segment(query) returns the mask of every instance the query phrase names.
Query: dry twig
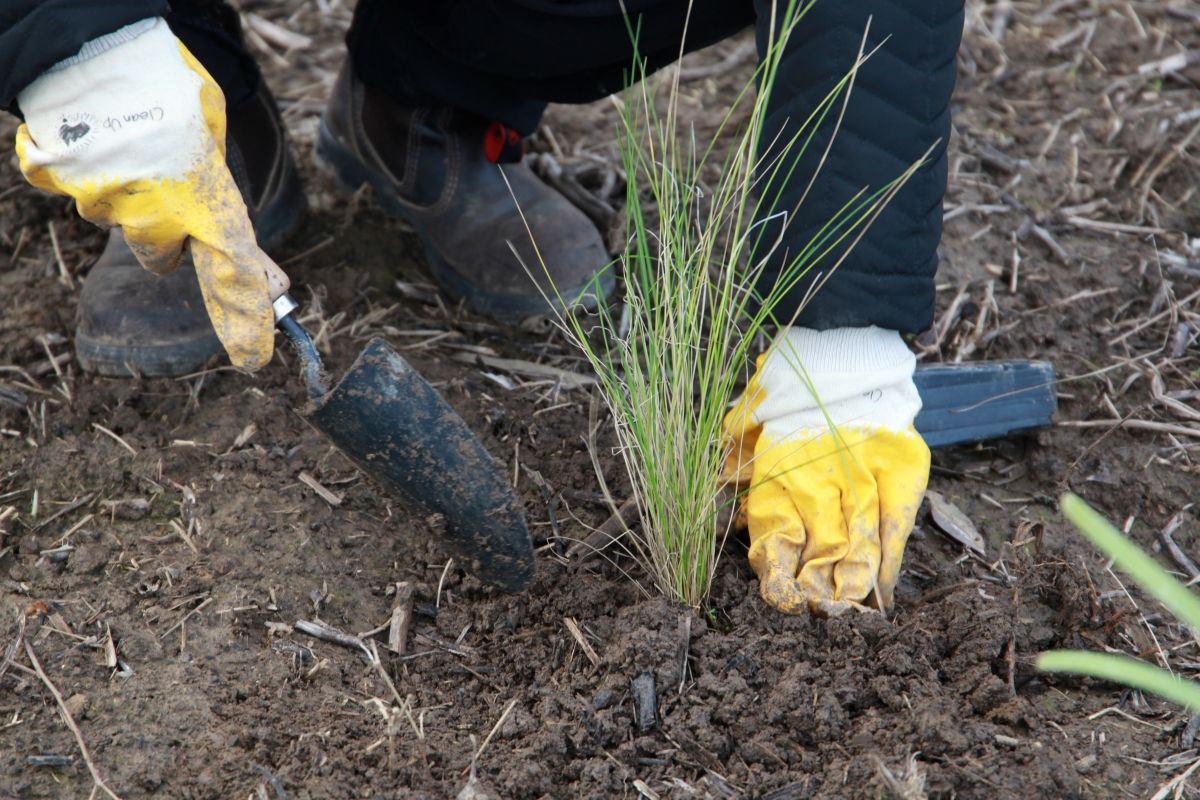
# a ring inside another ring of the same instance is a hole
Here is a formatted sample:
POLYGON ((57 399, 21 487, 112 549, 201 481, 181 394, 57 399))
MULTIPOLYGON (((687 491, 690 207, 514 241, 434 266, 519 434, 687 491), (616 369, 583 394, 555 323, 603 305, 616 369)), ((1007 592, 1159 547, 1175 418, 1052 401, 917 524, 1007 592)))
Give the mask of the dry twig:
POLYGON ((93 422, 91 427, 111 438, 132 454, 136 456, 139 452, 120 436, 110 429, 98 423, 93 422))
POLYGON ((599 666, 599 658, 594 650, 587 641, 578 624, 572 617, 564 617, 564 623, 574 639, 579 645, 584 654, 594 667, 599 666))
POLYGON ((121 800, 120 796, 113 792, 104 781, 97 768, 79 728, 72 716, 61 694, 45 672, 30 642, 26 640, 24 644, 26 653, 36 674, 55 699, 62 717, 75 738, 82 757, 94 782, 93 796, 97 787, 114 800, 121 800))
POLYGON ((318 621, 298 620, 293 627, 297 630, 312 637, 360 652, 370 661, 374 660, 372 653, 362 639, 334 628, 318 621))
POLYGON ((319 496, 333 507, 337 507, 341 505, 343 497, 324 486, 314 477, 305 471, 301 471, 298 476, 298 480, 313 490, 319 496))
POLYGON ((1187 518, 1187 512, 1192 507, 1190 503, 1174 515, 1164 528, 1160 532, 1160 538, 1167 551, 1175 562, 1183 569, 1190 579, 1194 579, 1200 575, 1200 569, 1173 539, 1173 534, 1183 523, 1187 518))
MULTIPOLYGON (((477 763, 497 732, 506 720, 517 703, 517 698, 514 697, 509 703, 491 730, 477 750, 472 758, 471 764, 477 763)), ((470 771, 470 765, 468 768, 463 770, 464 775, 470 771)))

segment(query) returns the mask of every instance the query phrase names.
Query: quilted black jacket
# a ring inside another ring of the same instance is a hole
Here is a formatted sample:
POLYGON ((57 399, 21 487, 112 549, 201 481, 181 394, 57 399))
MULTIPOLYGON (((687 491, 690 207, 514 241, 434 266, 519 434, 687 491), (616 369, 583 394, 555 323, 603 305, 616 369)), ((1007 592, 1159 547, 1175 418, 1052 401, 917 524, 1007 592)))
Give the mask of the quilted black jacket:
MULTIPOLYGON (((871 20, 869 48, 888 39, 859 73, 837 137, 829 147, 832 124, 819 130, 795 168, 795 178, 781 184, 776 210, 791 210, 804 194, 814 168, 829 145, 826 161, 784 236, 785 249, 793 255, 827 232, 824 225, 861 189, 879 190, 937 142, 926 162, 835 270, 831 269, 853 234, 832 250, 793 291, 778 313, 787 319, 815 280, 822 283, 820 292, 798 317, 798 323, 817 329, 869 324, 913 333, 929 327, 933 314, 934 282, 947 172, 946 144, 950 130, 950 99, 955 79, 955 58, 963 25, 963 0, 816 0, 798 28, 782 65, 769 113, 768 137, 805 119, 854 61, 868 16, 871 20)), ((137 20, 168 12, 168 0, 0 0, 0 106, 15 111, 15 95, 49 66, 75 53, 84 42, 137 20)), ((557 13, 586 16, 617 0, 478 0, 538 7, 557 13)), ((728 0, 754 5, 759 21, 769 19, 772 0, 728 0)), ((672 0, 627 0, 627 8, 672 0)), ((181 6, 212 4, 214 0, 175 0, 181 6)), ((765 227, 767 238, 784 217, 778 214, 765 227)), ((765 42, 768 31, 759 24, 759 42, 765 42)), ((836 234, 824 238, 831 245, 836 234)))
POLYGON ((85 42, 147 17, 164 15, 169 9, 167 0, 3 0, 0 4, 0 107, 13 109, 16 95, 46 69, 77 52, 85 42))

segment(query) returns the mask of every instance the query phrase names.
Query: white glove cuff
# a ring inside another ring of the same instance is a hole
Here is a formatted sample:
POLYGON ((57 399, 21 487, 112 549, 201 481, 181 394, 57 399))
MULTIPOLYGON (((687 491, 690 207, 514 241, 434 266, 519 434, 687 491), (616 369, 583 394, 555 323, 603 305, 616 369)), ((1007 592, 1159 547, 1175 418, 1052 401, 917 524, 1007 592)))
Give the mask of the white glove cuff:
POLYGON ((31 141, 23 157, 24 168, 54 167, 56 178, 66 184, 128 182, 143 177, 181 179, 205 151, 209 137, 200 98, 203 78, 182 58, 180 44, 163 18, 155 17, 114 32, 102 50, 96 39, 74 57, 76 63, 63 62, 39 77, 17 95, 31 141))
POLYGON ((897 332, 876 327, 834 329, 823 331, 792 327, 772 345, 759 374, 759 383, 766 396, 754 413, 766 430, 777 435, 787 435, 800 429, 829 427, 826 412, 835 424, 903 430, 910 425, 922 406, 913 379, 916 360, 897 332))
POLYGON ((81 48, 77 54, 55 64, 44 72, 52 73, 88 60, 115 47, 130 41, 153 28, 160 20, 164 25, 166 21, 159 17, 151 17, 130 24, 109 33, 88 41, 81 48))

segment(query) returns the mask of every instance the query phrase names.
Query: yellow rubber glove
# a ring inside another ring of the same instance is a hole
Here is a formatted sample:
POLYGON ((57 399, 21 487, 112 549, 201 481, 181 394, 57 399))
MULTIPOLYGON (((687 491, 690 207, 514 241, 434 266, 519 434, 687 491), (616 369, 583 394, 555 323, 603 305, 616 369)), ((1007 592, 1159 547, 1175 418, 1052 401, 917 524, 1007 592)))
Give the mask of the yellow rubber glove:
POLYGON ((726 477, 744 491, 741 510, 750 536, 749 561, 760 580, 760 593, 766 602, 787 613, 814 612, 832 616, 851 608, 890 608, 905 546, 928 481, 931 453, 912 425, 921 403, 912 379, 916 360, 897 333, 876 328, 846 328, 820 332, 792 327, 759 359, 757 370, 742 397, 725 417, 725 434, 731 451, 726 477))
POLYGON ((86 44, 78 55, 56 65, 19 93, 18 104, 25 118, 15 139, 22 172, 30 183, 46 191, 72 196, 82 217, 104 227, 121 226, 130 246, 144 267, 161 275, 177 267, 185 244, 190 246, 205 304, 215 329, 234 365, 251 371, 270 361, 275 336, 271 300, 287 289, 287 277, 258 246, 243 199, 225 163, 225 104, 220 88, 160 19, 151 17, 86 44))

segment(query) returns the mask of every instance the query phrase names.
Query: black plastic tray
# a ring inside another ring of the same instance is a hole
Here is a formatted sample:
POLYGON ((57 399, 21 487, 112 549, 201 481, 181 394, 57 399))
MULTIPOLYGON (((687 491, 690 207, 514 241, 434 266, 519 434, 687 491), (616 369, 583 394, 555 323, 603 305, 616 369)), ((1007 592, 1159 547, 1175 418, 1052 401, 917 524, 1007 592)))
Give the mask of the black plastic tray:
POLYGON ((975 363, 922 365, 917 368, 914 379, 923 403, 922 410, 915 420, 915 426, 930 447, 935 448, 974 443, 990 439, 1001 438, 1049 426, 1056 408, 1055 371, 1051 363, 1037 361, 997 361, 975 363))

